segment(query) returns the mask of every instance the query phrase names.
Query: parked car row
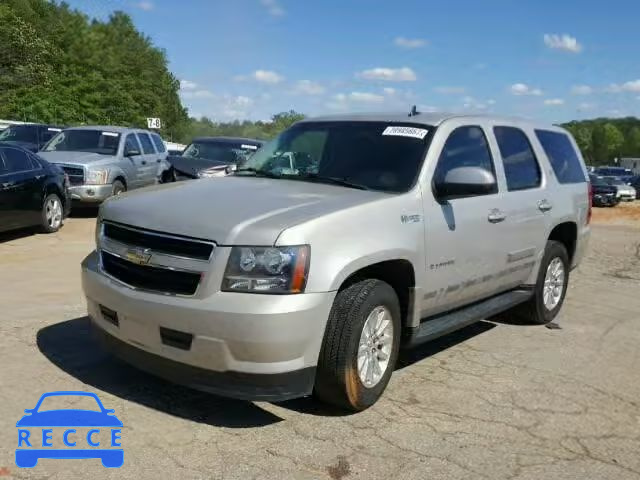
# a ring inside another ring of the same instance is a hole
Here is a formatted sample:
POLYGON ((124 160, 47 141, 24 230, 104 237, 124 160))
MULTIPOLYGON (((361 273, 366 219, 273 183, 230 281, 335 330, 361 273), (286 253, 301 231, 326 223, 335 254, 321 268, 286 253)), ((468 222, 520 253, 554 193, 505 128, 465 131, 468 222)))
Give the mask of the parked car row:
MULTIPOLYGON (((166 144, 157 133, 142 129, 107 126, 89 126, 66 128, 61 126, 42 124, 22 124, 10 126, 0 133, 1 154, 0 159, 0 231, 36 225, 41 225, 44 231, 52 232, 59 229, 72 206, 97 205, 113 195, 159 183, 226 175, 262 146, 262 141, 242 138, 197 138, 177 155, 169 155, 166 144)), ((179 144, 169 144, 173 149, 179 144)))

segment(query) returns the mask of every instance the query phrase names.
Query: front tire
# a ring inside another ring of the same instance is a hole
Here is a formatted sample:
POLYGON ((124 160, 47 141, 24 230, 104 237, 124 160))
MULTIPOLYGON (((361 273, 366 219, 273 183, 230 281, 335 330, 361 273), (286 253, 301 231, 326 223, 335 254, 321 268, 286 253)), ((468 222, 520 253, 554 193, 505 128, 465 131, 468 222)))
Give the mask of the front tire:
POLYGON ((396 293, 389 284, 375 279, 367 279, 353 284, 337 293, 328 321, 319 358, 316 376, 315 393, 323 401, 348 410, 361 411, 373 405, 380 397, 388 384, 398 356, 401 330, 401 311, 396 293))
POLYGON ((115 180, 112 185, 112 194, 113 196, 117 196, 121 194, 122 193, 126 192, 126 187, 123 182, 119 180, 115 180))
POLYGON ((47 195, 44 200, 42 208, 41 221, 41 228, 44 233, 53 233, 58 231, 61 227, 63 223, 64 213, 64 208, 60 198, 57 194, 53 193, 47 195))

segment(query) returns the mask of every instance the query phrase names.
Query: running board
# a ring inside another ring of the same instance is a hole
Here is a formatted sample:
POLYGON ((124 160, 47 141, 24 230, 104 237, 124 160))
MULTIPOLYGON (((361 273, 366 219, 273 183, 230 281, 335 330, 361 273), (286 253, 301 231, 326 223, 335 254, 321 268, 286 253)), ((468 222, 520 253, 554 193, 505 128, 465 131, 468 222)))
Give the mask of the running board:
POLYGON ((534 291, 520 289, 507 292, 453 311, 440 314, 422 321, 418 327, 409 330, 409 334, 405 339, 404 346, 411 347, 419 345, 470 325, 478 321, 494 316, 528 300, 532 297, 534 291))

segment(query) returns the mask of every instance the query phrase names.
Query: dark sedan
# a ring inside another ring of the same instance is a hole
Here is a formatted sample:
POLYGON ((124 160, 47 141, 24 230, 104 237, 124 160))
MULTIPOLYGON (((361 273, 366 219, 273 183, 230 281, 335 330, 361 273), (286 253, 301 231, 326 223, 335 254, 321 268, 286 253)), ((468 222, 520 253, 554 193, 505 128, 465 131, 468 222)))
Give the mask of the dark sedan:
POLYGON ((34 152, 36 152, 43 148, 46 143, 54 136, 62 130, 62 127, 44 124, 23 124, 19 125, 11 125, 0 133, 0 142, 5 142, 20 146, 34 152))
POLYGON ((618 190, 616 186, 611 185, 603 178, 596 175, 590 174, 589 178, 592 188, 592 204, 596 207, 615 207, 620 201, 617 195, 618 190))
POLYGON ((35 154, 26 149, 14 144, 0 142, 0 231, 6 231, 26 227, 39 226, 45 233, 51 233, 60 229, 64 219, 70 211, 71 203, 68 178, 60 168, 47 162, 35 154))
POLYGON ((640 200, 640 175, 637 175, 633 177, 632 176, 628 183, 631 186, 635 188, 636 192, 636 199, 640 200))
POLYGON ((171 165, 170 170, 163 175, 163 182, 220 176, 224 176, 237 166, 241 164, 264 144, 261 140, 231 137, 201 137, 193 140, 180 156, 170 156, 166 159, 171 165))

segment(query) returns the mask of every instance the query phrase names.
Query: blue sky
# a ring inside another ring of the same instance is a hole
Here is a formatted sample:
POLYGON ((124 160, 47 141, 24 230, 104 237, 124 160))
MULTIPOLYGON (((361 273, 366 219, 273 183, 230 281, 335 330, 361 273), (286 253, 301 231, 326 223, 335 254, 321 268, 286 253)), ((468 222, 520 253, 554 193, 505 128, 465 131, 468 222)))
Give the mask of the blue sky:
POLYGON ((489 112, 537 118, 554 122, 601 116, 640 115, 640 1, 636 0, 535 0, 398 0, 394 2, 373 0, 157 0, 71 0, 71 5, 103 19, 113 10, 124 10, 132 16, 136 25, 167 53, 173 73, 182 80, 181 98, 193 116, 205 115, 221 121, 239 118, 267 119, 275 112, 292 109, 312 115, 332 112, 406 110, 414 103, 422 110, 489 112))

